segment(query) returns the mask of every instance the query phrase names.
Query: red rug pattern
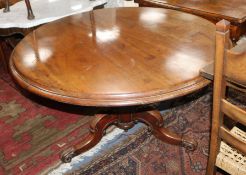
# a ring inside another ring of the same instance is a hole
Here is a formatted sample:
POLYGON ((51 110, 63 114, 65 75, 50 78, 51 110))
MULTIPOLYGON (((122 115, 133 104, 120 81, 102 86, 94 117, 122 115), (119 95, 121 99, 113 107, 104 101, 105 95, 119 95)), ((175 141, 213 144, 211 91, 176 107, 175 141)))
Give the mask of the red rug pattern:
POLYGON ((36 97, 27 98, 13 87, 16 87, 9 76, 4 76, 4 80, 0 78, 0 157, 0 175, 7 174, 24 174, 28 175, 37 174, 44 171, 60 162, 60 156, 61 152, 73 144, 77 142, 80 137, 88 133, 88 123, 92 118, 88 116, 82 116, 82 114, 73 113, 73 109, 78 111, 77 107, 72 107, 66 110, 67 106, 57 103, 55 104, 46 99, 38 98, 38 101, 31 101, 36 97), (49 107, 48 103, 52 103, 51 107, 49 107))

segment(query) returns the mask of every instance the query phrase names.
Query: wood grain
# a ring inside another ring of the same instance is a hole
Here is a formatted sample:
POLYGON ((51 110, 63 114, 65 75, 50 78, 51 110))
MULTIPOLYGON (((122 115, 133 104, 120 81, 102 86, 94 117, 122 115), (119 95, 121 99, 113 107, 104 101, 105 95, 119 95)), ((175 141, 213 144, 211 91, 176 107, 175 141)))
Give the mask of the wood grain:
MULTIPOLYGON (((73 16, 44 25, 30 33, 17 45, 10 59, 10 69, 14 77, 22 87, 39 95, 62 102, 85 106, 101 106, 105 107, 114 106, 118 107, 149 104, 185 95, 206 86, 210 82, 199 75, 199 70, 213 60, 215 27, 211 22, 193 15, 163 9, 145 8, 118 8, 97 10, 73 16)), ((108 126, 113 124, 126 130, 134 126, 135 122, 145 122, 156 137, 171 144, 184 146, 189 152, 196 148, 196 142, 186 136, 177 135, 163 127, 163 119, 158 110, 137 112, 133 110, 129 112, 109 115, 105 114, 96 115, 91 124, 90 133, 78 144, 64 152, 61 157, 64 162, 70 162, 73 157, 91 148, 99 142, 108 126)), ((116 111, 123 108, 114 108, 116 111)))
POLYGON ((199 75, 199 70, 213 60, 214 50, 214 46, 215 26, 207 20, 191 15, 164 9, 144 8, 118 8, 116 9, 108 9, 98 10, 69 17, 43 26, 28 35, 18 44, 14 51, 10 60, 10 67, 15 78, 23 87, 35 93, 55 100, 79 105, 92 106, 122 106, 146 104, 173 98, 192 92, 207 85, 210 82, 199 75), (150 14, 154 18, 147 18, 150 14))
POLYGON ((189 13, 197 15, 216 23, 223 19, 230 21, 231 25, 230 27, 231 33, 231 39, 235 42, 241 38, 239 37, 246 33, 246 4, 245 0, 195 0, 197 1, 191 0, 135 0, 135 2, 139 3, 140 6, 157 7, 172 9, 189 13))
MULTIPOLYGON (((10 6, 20 1, 23 1, 21 0, 9 0, 9 4, 10 6)), ((1 0, 0 3, 0 9, 5 8, 5 0, 1 0)))

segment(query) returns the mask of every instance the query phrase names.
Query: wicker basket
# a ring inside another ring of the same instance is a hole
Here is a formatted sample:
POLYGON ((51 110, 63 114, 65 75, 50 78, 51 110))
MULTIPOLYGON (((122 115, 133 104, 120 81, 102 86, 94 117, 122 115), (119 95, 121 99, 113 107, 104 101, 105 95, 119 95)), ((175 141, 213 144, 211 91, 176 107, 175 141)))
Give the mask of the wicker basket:
MULTIPOLYGON (((222 141, 221 144, 219 153, 216 160, 216 166, 233 175, 246 175, 246 156, 240 153, 236 150, 222 141)), ((234 128, 231 130, 232 135, 233 135, 246 143, 246 132, 243 131, 236 127, 232 127, 234 128)))

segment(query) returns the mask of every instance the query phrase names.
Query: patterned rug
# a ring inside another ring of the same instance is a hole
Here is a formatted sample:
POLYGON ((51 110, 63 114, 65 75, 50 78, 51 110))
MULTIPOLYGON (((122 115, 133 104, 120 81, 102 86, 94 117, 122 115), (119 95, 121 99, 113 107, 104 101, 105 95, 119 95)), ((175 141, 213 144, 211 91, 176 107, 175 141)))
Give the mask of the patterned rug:
MULTIPOLYGON (((198 148, 193 152, 186 152, 182 147, 170 145, 162 142, 157 139, 148 132, 147 127, 143 125, 133 132, 124 134, 129 138, 123 140, 108 152, 95 159, 88 164, 82 164, 79 166, 74 167, 62 174, 71 175, 128 175, 205 175, 208 155, 209 138, 212 95, 210 87, 198 93, 165 103, 161 105, 160 109, 165 120, 165 126, 171 130, 178 133, 188 135, 194 138, 198 143, 198 148), (172 108, 167 109, 168 105, 172 108)), ((246 96, 234 90, 229 90, 230 97, 233 102, 240 105, 245 108, 246 106, 246 96)), ((216 174, 221 175, 226 173, 220 170, 216 174)))
POLYGON ((127 139, 118 144, 110 153, 103 155, 86 166, 83 163, 79 168, 68 171, 64 174, 96 175, 98 174, 103 175, 174 175, 185 174, 190 175, 194 174, 198 175, 205 174, 208 151, 209 135, 209 127, 211 111, 211 90, 205 89, 204 91, 182 98, 164 103, 160 105, 165 122, 165 127, 177 133, 188 135, 198 141, 198 149, 194 152, 186 153, 184 149, 178 146, 169 145, 158 140, 148 132, 147 127, 143 125, 127 139))
MULTIPOLYGON (((79 113, 79 111, 84 111, 77 107, 52 102, 42 98, 38 98, 27 93, 19 93, 20 89, 16 89, 17 87, 8 75, 5 75, 3 79, 0 79, 0 157, 0 175, 5 174, 28 174, 26 175, 36 174, 42 172, 46 169, 52 167, 60 161, 60 155, 62 151, 78 141, 78 138, 82 137, 88 133, 88 123, 92 117, 79 113), (30 96, 26 97, 25 98, 25 94, 30 96)), ((3 76, 4 72, 0 75, 3 76)))

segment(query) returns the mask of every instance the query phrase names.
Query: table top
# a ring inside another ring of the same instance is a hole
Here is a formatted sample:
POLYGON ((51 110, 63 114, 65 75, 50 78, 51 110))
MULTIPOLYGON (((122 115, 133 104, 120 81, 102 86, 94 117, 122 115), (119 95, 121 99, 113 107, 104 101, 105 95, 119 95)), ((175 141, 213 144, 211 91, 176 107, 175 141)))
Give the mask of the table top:
POLYGON ((204 14, 213 16, 217 16, 220 19, 224 19, 237 23, 242 23, 246 21, 246 1, 244 0, 134 0, 137 1, 141 4, 141 3, 148 2, 161 5, 164 6, 170 7, 174 7, 178 9, 191 12, 192 10, 194 14, 204 14))
POLYGON ((208 64, 213 60, 215 48, 215 25, 208 21, 199 17, 193 15, 166 9, 146 8, 113 8, 97 10, 65 18, 45 25, 39 28, 28 35, 17 45, 10 59, 10 69, 14 77, 22 87, 39 95, 55 100, 67 103, 86 106, 124 106, 139 105, 153 103, 181 96, 195 91, 207 85, 210 82, 199 75, 199 70, 208 64))

